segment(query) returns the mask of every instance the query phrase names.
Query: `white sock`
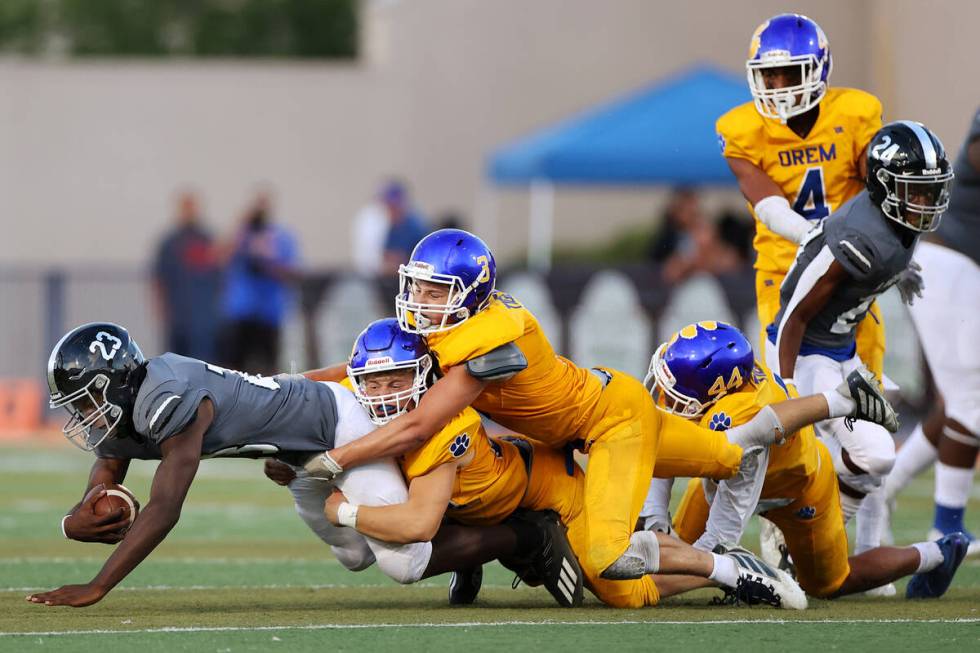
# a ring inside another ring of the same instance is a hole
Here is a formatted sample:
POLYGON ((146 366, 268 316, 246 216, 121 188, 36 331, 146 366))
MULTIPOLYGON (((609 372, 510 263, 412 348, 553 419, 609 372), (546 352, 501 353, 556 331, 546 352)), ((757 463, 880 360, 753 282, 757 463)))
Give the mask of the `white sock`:
POLYGON ((858 511, 862 500, 857 498, 855 498, 841 492, 840 494, 841 506, 845 524, 848 524, 850 521, 858 511))
POLYGON ((738 575, 737 568, 733 559, 723 555, 711 553, 713 561, 713 569, 708 578, 725 586, 733 588, 737 585, 738 575))
POLYGON ((874 491, 866 495, 860 504, 857 514, 855 549, 855 555, 863 552, 881 546, 881 535, 886 523, 888 514, 885 499, 884 487, 880 487, 874 491))
POLYGON ((855 412, 857 406, 855 401, 849 396, 845 396, 834 390, 822 392, 828 404, 829 414, 829 418, 834 418, 850 416, 855 412))
POLYGON ((935 462, 937 457, 937 451, 935 447, 925 436, 920 422, 906 440, 897 453, 895 465, 889 474, 885 482, 886 490, 886 501, 891 501, 906 487, 913 478, 923 472, 927 467, 935 462))
POLYGON ((930 571, 941 565, 944 559, 939 545, 935 542, 921 542, 911 545, 919 552, 920 558, 919 565, 915 573, 921 573, 930 571))
POLYGON ((972 489, 974 473, 974 467, 967 468, 953 467, 937 461, 935 468, 935 488, 934 499, 936 504, 951 508, 962 508, 966 505, 972 489))

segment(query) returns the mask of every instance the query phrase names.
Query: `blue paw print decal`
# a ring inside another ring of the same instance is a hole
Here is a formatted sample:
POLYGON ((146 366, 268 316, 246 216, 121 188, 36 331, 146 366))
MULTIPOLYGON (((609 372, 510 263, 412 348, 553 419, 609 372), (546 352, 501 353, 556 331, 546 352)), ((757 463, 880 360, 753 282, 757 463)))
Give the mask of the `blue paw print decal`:
POLYGON ((457 436, 450 445, 449 449, 452 455, 457 458, 465 454, 470 445, 470 438, 466 432, 457 436))
POLYGON ((816 514, 816 509, 812 506, 805 506, 797 511, 797 516, 803 519, 809 520, 814 518, 816 514))
POLYGON ((719 412, 712 415, 710 420, 709 427, 711 430, 720 431, 726 430, 730 428, 732 424, 732 421, 730 416, 723 412, 719 412))

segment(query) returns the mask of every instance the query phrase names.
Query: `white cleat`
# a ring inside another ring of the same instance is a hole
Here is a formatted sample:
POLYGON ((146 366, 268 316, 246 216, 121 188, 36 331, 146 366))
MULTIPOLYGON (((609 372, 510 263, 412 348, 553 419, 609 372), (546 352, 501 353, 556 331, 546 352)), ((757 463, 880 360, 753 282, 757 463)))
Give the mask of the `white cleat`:
POLYGON ((760 528, 760 557, 772 567, 778 567, 781 561, 782 556, 780 550, 780 545, 785 545, 785 539, 780 529, 772 522, 764 517, 759 516, 760 528))
POLYGON ((716 599, 717 603, 738 605, 744 603, 749 605, 764 604, 779 608, 802 610, 807 609, 807 599, 804 591, 788 573, 771 566, 748 550, 736 546, 730 547, 718 546, 715 551, 734 559, 739 575, 736 588, 723 588, 725 593, 724 598, 716 599))
POLYGON ((869 597, 892 597, 897 595, 897 589, 893 583, 888 583, 888 584, 875 588, 863 592, 863 595, 869 597))

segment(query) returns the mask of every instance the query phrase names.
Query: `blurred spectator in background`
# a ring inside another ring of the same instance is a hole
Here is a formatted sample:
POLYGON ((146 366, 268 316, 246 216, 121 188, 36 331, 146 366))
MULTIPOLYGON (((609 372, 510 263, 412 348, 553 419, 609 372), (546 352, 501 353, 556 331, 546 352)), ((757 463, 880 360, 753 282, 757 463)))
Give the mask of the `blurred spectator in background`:
POLYGON ((429 233, 427 222, 414 208, 411 204, 407 187, 401 181, 391 181, 382 189, 381 198, 388 216, 389 229, 385 240, 382 271, 387 276, 396 275, 400 264, 407 262, 416 244, 429 233))
POLYGON ((728 209, 721 213, 717 223, 718 234, 722 242, 733 249, 742 264, 751 264, 754 260, 754 249, 752 245, 754 234, 754 221, 749 215, 728 209))
POLYGON ((381 274, 383 265, 385 245, 389 229, 389 220, 387 210, 383 202, 383 194, 388 185, 386 184, 372 200, 358 212, 354 218, 351 233, 351 254, 355 272, 365 277, 374 278, 381 274))
POLYGON ((450 209, 442 212, 439 217, 436 223, 436 229, 466 229, 466 222, 460 212, 455 210, 450 209))
POLYGON ((675 190, 669 201, 660 230, 651 242, 648 256, 654 262, 662 265, 662 275, 665 282, 676 284, 695 274, 703 272, 716 275, 727 273, 739 267, 740 257, 735 249, 721 240, 716 226, 705 220, 696 191, 690 188, 680 188, 675 190))
POLYGON ((242 224, 231 245, 225 275, 225 286, 222 304, 224 323, 221 339, 223 364, 229 368, 257 374, 270 375, 279 371, 280 332, 292 299, 292 283, 298 279, 297 263, 298 253, 294 238, 285 228, 273 222, 270 194, 266 191, 259 191, 246 212, 242 224))
POLYGON ((174 228, 163 237, 158 247, 152 270, 154 293, 159 316, 164 326, 166 351, 209 361, 214 357, 217 320, 216 304, 219 288, 219 271, 216 249, 211 234, 202 224, 198 198, 193 192, 185 191, 178 194, 174 228))

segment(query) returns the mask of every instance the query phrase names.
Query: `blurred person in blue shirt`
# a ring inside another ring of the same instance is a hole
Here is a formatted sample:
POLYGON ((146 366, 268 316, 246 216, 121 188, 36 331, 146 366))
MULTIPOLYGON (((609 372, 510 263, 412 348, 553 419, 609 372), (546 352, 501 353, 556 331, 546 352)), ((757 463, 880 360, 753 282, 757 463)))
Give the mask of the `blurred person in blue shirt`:
POLYGON ((283 227, 272 222, 271 200, 268 192, 262 191, 257 194, 246 214, 242 225, 232 245, 225 272, 225 283, 222 307, 225 324, 222 335, 223 364, 227 367, 256 374, 271 375, 279 370, 280 330, 293 301, 292 283, 299 278, 297 267, 298 252, 294 237, 283 227))
POLYGON ((211 234, 202 224, 198 198, 192 191, 182 191, 177 198, 176 225, 161 240, 156 253, 152 270, 154 292, 159 316, 164 326, 165 346, 168 351, 191 357, 208 360, 214 357, 218 317, 216 307, 219 289, 220 273, 215 244, 211 234))
POLYGON ((407 187, 401 181, 391 180, 383 187, 380 196, 388 216, 389 227, 385 242, 382 269, 384 275, 391 276, 396 275, 399 265, 408 261, 416 244, 430 232, 427 222, 424 218, 411 204, 407 187))

